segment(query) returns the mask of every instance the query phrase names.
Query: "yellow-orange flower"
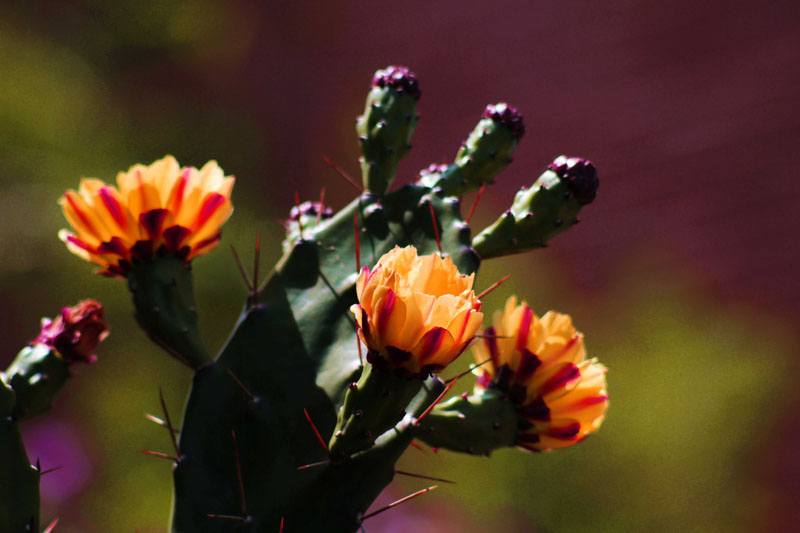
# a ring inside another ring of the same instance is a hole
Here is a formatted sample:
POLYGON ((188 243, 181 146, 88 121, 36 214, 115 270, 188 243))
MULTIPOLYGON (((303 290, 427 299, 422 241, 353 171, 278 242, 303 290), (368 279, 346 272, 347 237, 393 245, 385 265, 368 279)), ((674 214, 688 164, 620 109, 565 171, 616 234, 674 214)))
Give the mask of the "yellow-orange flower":
POLYGON ((441 370, 461 354, 480 327, 484 316, 480 311, 481 303, 472 291, 474 276, 460 274, 450 257, 442 257, 438 254, 418 256, 415 246, 402 247, 396 247, 381 257, 374 269, 363 268, 357 280, 357 294, 359 303, 350 308, 355 317, 361 337, 369 349, 368 360, 374 364, 386 363, 396 369, 402 369, 414 375, 422 375, 441 370))
POLYGON ((517 445, 530 450, 545 450, 571 446, 598 429, 604 418, 608 405, 605 376, 606 368, 595 359, 587 359, 582 334, 576 331, 569 316, 550 311, 539 319, 525 302, 518 306, 515 296, 507 300, 505 310, 494 313, 493 326, 485 329, 485 335, 472 349, 478 363, 489 361, 478 369, 477 388, 497 387, 508 392, 509 397, 518 404, 525 420, 517 438, 517 445))
POLYGON ((62 229, 59 235, 73 253, 102 267, 104 274, 122 276, 130 269, 132 259, 149 257, 156 253, 174 253, 186 261, 210 251, 216 246, 221 236, 220 228, 233 211, 230 196, 234 181, 233 177, 226 177, 215 161, 210 161, 199 170, 193 167, 181 167, 173 157, 168 156, 148 166, 135 165, 127 172, 120 172, 117 177, 118 188, 97 179, 83 178, 78 192, 69 189, 59 201, 66 217, 74 229, 74 233, 62 229))

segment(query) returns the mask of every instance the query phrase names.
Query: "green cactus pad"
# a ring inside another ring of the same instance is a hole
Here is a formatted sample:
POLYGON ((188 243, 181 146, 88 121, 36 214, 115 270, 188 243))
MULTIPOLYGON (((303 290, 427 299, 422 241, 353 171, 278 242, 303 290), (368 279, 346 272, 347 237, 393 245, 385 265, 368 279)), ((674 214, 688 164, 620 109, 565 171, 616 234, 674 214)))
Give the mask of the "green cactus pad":
POLYGON ((407 68, 393 66, 386 69, 377 71, 373 79, 373 86, 367 97, 364 114, 357 119, 356 130, 358 134, 362 155, 360 159, 364 186, 366 190, 378 195, 383 195, 394 178, 398 164, 405 156, 411 147, 410 140, 417 123, 416 107, 420 94, 416 78, 407 68))
MULTIPOLYGON (((175 470, 175 505, 172 528, 178 531, 277 531, 282 517, 287 524, 303 524, 302 531, 354 531, 358 526, 358 517, 392 478, 394 463, 413 437, 414 431, 391 429, 378 437, 375 446, 334 464, 297 470, 301 466, 328 459, 303 413, 305 408, 326 442, 330 439, 348 387, 361 373, 354 323, 349 309, 356 301, 354 216, 359 217, 361 264, 371 265, 396 245, 414 244, 422 255, 437 250, 430 204, 435 212, 442 246, 463 273, 476 272, 480 260, 468 245, 471 233, 460 217, 458 199, 438 197, 427 187, 406 186, 380 199, 368 194, 358 198, 331 219, 312 229, 285 254, 259 295, 259 304, 247 308, 215 364, 200 369, 196 374, 180 438, 181 458, 175 470), (207 514, 242 515, 231 431, 236 431, 243 478, 249 522, 211 517, 207 514), (238 386, 227 370, 236 375, 248 392, 238 386)), ((422 397, 432 394, 423 388, 422 397)))
POLYGON ((31 464, 25 451, 16 420, 13 416, 15 401, 15 392, 0 380, 0 473, 0 531, 11 532, 39 531, 39 472, 31 464))
POLYGON ((13 413, 15 420, 20 421, 40 415, 50 409, 54 398, 64 385, 71 375, 68 369, 68 362, 48 346, 43 344, 24 347, 6 371, 4 378, 6 382, 14 391, 16 395, 16 400, 13 413))
POLYGON ((482 185, 492 183, 492 179, 511 162, 511 155, 524 132, 522 118, 516 110, 510 106, 501 103, 487 107, 482 118, 459 149, 453 164, 439 172, 429 171, 420 175, 420 184, 440 188, 443 194, 460 196, 470 191, 479 189, 482 185))
POLYGON ((486 389, 468 397, 460 396, 438 405, 420 423, 419 439, 433 447, 464 453, 488 455, 495 449, 513 446, 521 417, 515 404, 509 400, 503 392, 496 389, 486 389))
MULTIPOLYGON (((473 240, 473 246, 483 259, 518 253, 546 246, 547 241, 568 229, 578 222, 577 216, 581 208, 592 201, 597 188, 597 175, 590 163, 586 162, 572 168, 580 169, 579 176, 565 165, 557 165, 564 157, 556 159, 553 165, 538 178, 531 188, 524 188, 516 193, 512 206, 491 225, 479 233, 473 240)), ((572 159, 568 161, 583 161, 572 159)))
POLYGON ((172 355, 193 368, 198 368, 212 360, 200 337, 197 324, 197 314, 195 310, 191 265, 171 254, 144 260, 135 260, 128 276, 128 286, 132 295, 138 323, 148 336, 172 355))

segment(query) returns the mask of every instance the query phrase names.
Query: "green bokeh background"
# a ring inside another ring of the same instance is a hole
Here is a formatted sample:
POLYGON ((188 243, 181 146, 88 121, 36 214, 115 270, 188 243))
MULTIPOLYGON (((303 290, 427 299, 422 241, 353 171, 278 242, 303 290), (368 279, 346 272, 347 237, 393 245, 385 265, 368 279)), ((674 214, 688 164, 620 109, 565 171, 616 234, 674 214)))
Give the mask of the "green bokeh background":
MULTIPOLYGON (((4 306, 0 358, 5 362, 36 333, 38 318, 87 297, 103 302, 112 333, 99 349, 100 362, 79 370, 51 413, 29 423, 25 435, 60 435, 47 428, 67 428, 76 442, 67 452, 41 457, 46 469, 66 460, 43 496, 43 522, 60 516, 57 532, 164 531, 169 517, 171 485, 170 463, 140 454, 141 449, 168 451, 170 442, 163 430, 144 419, 144 413, 159 413, 158 390, 162 386, 173 416, 178 418, 190 384, 191 373, 150 344, 133 320, 125 283, 92 275, 93 267, 70 255, 55 235, 66 224, 55 201, 83 175, 108 179, 136 162, 148 163, 170 152, 182 163, 199 166, 212 157, 238 178, 234 193, 235 214, 225 227, 223 242, 215 252, 194 262, 202 333, 213 351, 222 345, 241 308, 246 291, 228 249, 233 244, 249 263, 256 233, 262 233, 263 266, 278 260, 282 230, 277 221, 288 212, 295 190, 312 199, 324 185, 330 204, 340 208, 354 193, 319 161, 322 153, 333 155, 351 172, 358 168, 353 118, 359 111, 371 71, 396 60, 419 66, 429 80, 462 92, 476 110, 483 106, 494 78, 476 66, 474 77, 435 80, 438 65, 452 60, 456 44, 443 37, 441 51, 382 43, 379 53, 358 40, 358 25, 385 24, 375 13, 358 12, 346 25, 338 3, 309 3, 306 10, 275 3, 168 0, 121 3, 84 0, 76 3, 42 2, 0 6, 0 213, 0 293, 4 306), (304 63, 318 64, 324 47, 349 57, 338 78, 322 78, 304 63), (66 490, 57 480, 70 479, 71 453, 85 458, 82 482, 66 490)), ((782 526, 775 516, 789 498, 781 464, 797 462, 790 447, 778 445, 795 416, 786 408, 799 402, 794 380, 798 342, 792 315, 740 298, 722 298, 714 280, 681 253, 643 238, 624 249, 561 248, 559 243, 544 251, 484 263, 477 285, 480 289, 510 272, 513 278, 483 302, 489 314, 514 292, 540 312, 551 308, 570 313, 586 336, 589 353, 607 364, 611 407, 601 431, 574 448, 543 455, 504 450, 490 459, 410 449, 401 461, 402 468, 458 481, 367 523, 367 531, 752 531, 782 526), (612 257, 599 282, 580 269, 598 253, 612 257)), ((592 156, 600 169, 601 189, 596 204, 585 209, 583 223, 557 240, 598 240, 610 215, 601 205, 616 194, 637 197, 635 186, 618 179, 619 169, 604 167, 599 147, 592 156)), ((474 220, 474 231, 492 221, 524 180, 503 174, 510 181, 487 191, 474 220)), ((448 157, 460 141, 428 132, 423 157, 448 157)), ((378 501, 384 503, 425 486, 423 481, 398 478, 378 501)), ((425 28, 455 32, 444 17, 425 28)), ((517 80, 494 65, 501 87, 517 80)), ((423 109, 439 121, 436 100, 423 109)), ((458 120, 464 135, 475 116, 458 120)), ((414 21, 413 5, 398 17, 414 21)), ((528 122, 530 138, 541 124, 535 120, 528 122)), ((469 364, 466 356, 448 374, 469 364)), ((551 154, 537 155, 538 169, 551 154)), ((538 149, 523 141, 518 151, 538 149)), ((400 167, 410 177, 416 168, 400 167)))

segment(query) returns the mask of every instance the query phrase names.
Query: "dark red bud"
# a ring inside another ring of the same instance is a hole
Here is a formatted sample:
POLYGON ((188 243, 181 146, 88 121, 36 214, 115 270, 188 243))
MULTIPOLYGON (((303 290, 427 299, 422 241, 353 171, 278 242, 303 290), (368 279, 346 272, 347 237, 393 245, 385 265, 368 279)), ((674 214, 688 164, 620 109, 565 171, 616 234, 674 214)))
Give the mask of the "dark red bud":
POLYGON ((375 73, 372 82, 372 86, 383 87, 389 87, 393 88, 399 92, 404 92, 412 96, 415 100, 419 100, 421 96, 421 92, 416 75, 406 67, 400 66, 390 66, 385 69, 379 70, 375 73))
POLYGON ((98 302, 91 300, 85 300, 72 307, 64 307, 58 317, 53 320, 47 318, 43 319, 39 336, 31 342, 31 345, 38 344, 45 344, 57 352, 70 363, 78 361, 88 363, 93 363, 97 359, 93 352, 99 342, 103 340, 108 334, 108 328, 103 319, 103 308, 98 302))
POLYGON ((548 168, 556 173, 562 180, 566 181, 567 187, 581 205, 585 205, 590 203, 594 200, 599 184, 598 175, 596 169, 590 161, 580 158, 571 158, 563 155, 556 158, 548 167, 548 168))
POLYGON ((525 133, 525 129, 522 115, 517 109, 505 103, 497 103, 499 104, 488 105, 483 114, 483 118, 488 118, 497 123, 504 126, 510 130, 518 142, 525 133))

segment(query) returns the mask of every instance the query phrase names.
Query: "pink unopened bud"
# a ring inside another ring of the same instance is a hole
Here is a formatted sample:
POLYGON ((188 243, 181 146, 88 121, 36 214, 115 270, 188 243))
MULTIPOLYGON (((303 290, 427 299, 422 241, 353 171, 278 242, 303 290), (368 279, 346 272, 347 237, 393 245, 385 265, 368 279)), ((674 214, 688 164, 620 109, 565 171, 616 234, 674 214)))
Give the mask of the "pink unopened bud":
POLYGON ((108 335, 108 328, 103 319, 103 306, 94 300, 85 300, 72 307, 63 307, 60 315, 54 319, 43 318, 41 325, 41 330, 39 336, 31 342, 31 345, 44 344, 57 352, 70 363, 75 362, 94 363, 97 358, 93 353, 98 343, 108 335))

